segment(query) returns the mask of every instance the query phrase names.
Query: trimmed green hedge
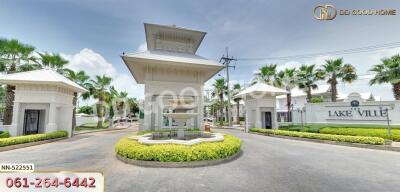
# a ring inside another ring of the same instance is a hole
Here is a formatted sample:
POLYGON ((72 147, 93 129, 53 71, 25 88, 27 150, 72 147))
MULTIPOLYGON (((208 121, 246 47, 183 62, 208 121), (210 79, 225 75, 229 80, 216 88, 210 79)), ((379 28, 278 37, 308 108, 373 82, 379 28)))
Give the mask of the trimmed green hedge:
POLYGON ((42 134, 38 134, 22 136, 13 137, 5 138, 0 139, 0 147, 25 143, 33 142, 51 139, 65 137, 69 134, 68 133, 67 131, 56 131, 54 132, 42 134))
MULTIPOLYGON (((320 133, 328 134, 341 135, 361 136, 363 136, 378 137, 386 139, 390 139, 388 137, 388 133, 387 129, 383 129, 365 128, 321 128, 323 129, 319 129, 320 133)), ((392 129, 392 140, 396 141, 400 141, 400 130, 396 129, 392 129)))
POLYGON ((10 137, 9 132, 7 131, 0 131, 0 138, 6 138, 10 137))
POLYGON ((313 133, 303 132, 297 132, 291 131, 277 130, 265 129, 257 128, 253 128, 249 130, 252 132, 255 132, 269 134, 279 135, 304 138, 315 139, 326 140, 343 142, 358 143, 368 144, 381 145, 385 143, 385 141, 383 138, 375 137, 353 136, 338 135, 326 134, 313 133))
POLYGON ((115 148, 115 152, 119 155, 131 159, 147 161, 174 162, 186 162, 190 161, 211 160, 226 158, 235 154, 240 150, 241 144, 241 140, 238 138, 231 135, 224 135, 224 141, 218 142, 213 142, 203 143, 197 144, 190 146, 175 144, 166 144, 146 145, 142 144, 135 140, 129 139, 126 137, 121 139, 116 143, 115 148))

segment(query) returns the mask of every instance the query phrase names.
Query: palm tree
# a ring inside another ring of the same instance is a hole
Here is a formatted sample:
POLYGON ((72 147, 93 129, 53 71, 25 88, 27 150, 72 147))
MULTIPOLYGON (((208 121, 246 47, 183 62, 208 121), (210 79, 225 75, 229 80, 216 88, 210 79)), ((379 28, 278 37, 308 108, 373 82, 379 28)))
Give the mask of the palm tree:
POLYGON ((214 89, 212 93, 213 98, 214 97, 217 96, 219 99, 220 104, 219 105, 220 115, 218 118, 221 126, 223 123, 222 117, 224 105, 224 93, 225 95, 227 91, 226 82, 224 78, 218 78, 220 79, 216 79, 213 85, 214 89))
POLYGON ((312 65, 303 65, 300 67, 298 72, 297 75, 298 84, 299 88, 306 92, 307 96, 307 102, 311 102, 312 95, 311 94, 311 90, 317 89, 318 87, 319 86, 315 83, 319 80, 323 80, 324 79, 324 75, 323 71, 319 70, 316 70, 316 68, 314 64, 312 65))
POLYGON ((291 122, 291 105, 292 107, 291 100, 291 93, 292 89, 296 87, 297 83, 296 68, 285 68, 285 69, 277 73, 276 84, 280 87, 284 88, 288 93, 286 94, 287 102, 288 117, 288 121, 291 122))
MULTIPOLYGON (((240 102, 241 98, 240 97, 236 97, 235 99, 234 97, 234 101, 236 102, 237 111, 236 109, 237 112, 236 115, 237 117, 236 116, 237 121, 236 119, 237 122, 235 123, 240 124, 240 115, 239 111, 240 107, 240 102)), ((237 94, 238 93, 239 93, 242 88, 241 88, 240 84, 236 83, 238 84, 234 84, 233 87, 233 93, 234 93, 233 95, 237 94)))
POLYGON ((55 53, 51 54, 45 53, 37 53, 40 55, 41 59, 41 65, 46 68, 49 68, 55 70, 59 73, 62 74, 64 74, 65 70, 65 65, 68 64, 68 60, 66 60, 59 54, 55 53))
POLYGON ((343 62, 343 58, 339 58, 337 59, 326 60, 326 62, 322 67, 322 69, 327 77, 328 77, 328 81, 326 81, 330 84, 331 92, 331 100, 332 102, 336 102, 337 96, 337 81, 340 80, 343 82, 347 82, 350 83, 358 78, 356 72, 355 67, 350 64, 344 64, 343 62))
MULTIPOLYGON (((112 100, 116 100, 117 113, 121 114, 120 113, 120 109, 125 110, 128 94, 128 93, 124 91, 118 92, 113 85, 112 87, 111 85, 110 90, 112 100)), ((110 113, 112 109, 111 99, 110 102, 111 106, 110 109, 110 113)), ((111 112, 114 113, 114 111, 111 112)))
POLYGON ((267 84, 270 85, 275 85, 276 69, 277 65, 275 64, 268 64, 270 65, 266 65, 260 68, 258 72, 256 73, 254 78, 252 84, 254 84, 258 82, 262 82, 267 84))
MULTIPOLYGON (((34 52, 35 48, 30 45, 24 44, 15 39, 7 40, 9 39, 0 39, 0 71, 8 74, 20 71, 25 71, 35 69, 39 65, 30 63, 32 61, 36 60, 32 53, 34 52)), ((3 124, 8 125, 12 123, 12 117, 14 98, 14 94, 15 86, 8 85, 6 86, 5 103, 5 110, 3 124)))
POLYGON ((370 71, 374 72, 376 73, 374 77, 369 81, 370 85, 376 84, 389 83, 392 85, 393 93, 396 100, 400 100, 400 55, 398 54, 396 55, 395 55, 390 58, 386 58, 382 59, 382 63, 374 66, 370 71))
POLYGON ((100 76, 96 75, 95 80, 91 80, 91 85, 90 89, 89 89, 94 98, 98 99, 98 101, 96 105, 97 111, 98 121, 97 128, 103 128, 103 124, 105 112, 105 103, 109 100, 110 100, 111 95, 109 91, 110 85, 112 80, 111 78, 104 75, 100 76))
POLYGON ((129 97, 127 100, 128 106, 129 104, 130 113, 133 113, 134 115, 138 112, 139 112, 138 102, 136 98, 132 97, 129 97))
MULTIPOLYGON (((89 81, 90 77, 83 71, 76 72, 72 70, 68 69, 64 69, 64 75, 71 80, 75 82, 81 86, 87 89, 89 89, 91 86, 89 81)), ((72 130, 73 132, 76 126, 76 116, 75 118, 77 105, 78 97, 78 93, 76 92, 74 92, 73 103, 73 109, 72 126, 72 130)), ((84 100, 88 99, 90 96, 90 92, 86 92, 81 95, 84 100)))

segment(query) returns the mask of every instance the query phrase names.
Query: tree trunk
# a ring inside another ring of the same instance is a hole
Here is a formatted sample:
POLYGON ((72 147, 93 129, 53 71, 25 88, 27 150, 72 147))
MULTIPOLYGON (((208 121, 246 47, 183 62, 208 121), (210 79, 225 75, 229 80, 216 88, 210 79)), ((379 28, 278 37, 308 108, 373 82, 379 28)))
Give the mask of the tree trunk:
POLYGON ((15 86, 7 85, 6 87, 5 104, 6 105, 5 107, 3 123, 5 125, 11 125, 12 121, 13 112, 13 108, 15 93, 14 94, 15 88, 15 86))
POLYGON ((98 119, 97 128, 103 128, 103 111, 104 111, 102 103, 103 103, 103 102, 99 100, 99 103, 96 104, 97 108, 97 113, 98 119))
POLYGON ((306 92, 307 96, 307 102, 310 103, 311 101, 312 96, 311 91, 311 87, 308 87, 306 92))
POLYGON ((72 134, 71 134, 72 136, 76 127, 76 111, 77 103, 78 93, 76 92, 74 92, 73 103, 72 101, 73 106, 73 110, 72 123, 72 134))
POLYGON ((287 121, 290 122, 291 122, 291 94, 289 90, 289 93, 286 95, 287 99, 287 121))
POLYGON ((220 98, 220 118, 219 122, 221 126, 223 123, 223 118, 222 120, 223 116, 223 107, 224 109, 223 100, 223 96, 221 93, 220 98))
POLYGON ((400 100, 400 82, 394 84, 392 84, 393 88, 393 92, 394 94, 395 100, 400 100))
POLYGON ((239 111, 240 107, 240 100, 237 100, 237 124, 240 125, 240 115, 239 111))
POLYGON ((337 82, 336 75, 335 72, 332 76, 331 87, 331 100, 332 102, 336 102, 337 94, 337 82))

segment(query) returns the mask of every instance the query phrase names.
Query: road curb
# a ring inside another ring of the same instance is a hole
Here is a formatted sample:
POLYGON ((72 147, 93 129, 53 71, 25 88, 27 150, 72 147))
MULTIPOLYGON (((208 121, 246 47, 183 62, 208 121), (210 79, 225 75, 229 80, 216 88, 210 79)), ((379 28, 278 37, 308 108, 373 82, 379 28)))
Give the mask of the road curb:
POLYGON ((217 165, 230 162, 238 158, 244 153, 240 149, 237 153, 229 157, 223 159, 213 160, 196 161, 188 162, 168 162, 150 161, 146 161, 130 159, 116 154, 116 158, 121 161, 127 164, 129 164, 143 167, 164 168, 187 168, 200 167, 217 165))
POLYGON ((115 131, 127 129, 129 129, 131 126, 124 128, 119 128, 105 129, 90 131, 79 133, 74 132, 74 136, 79 135, 93 133, 100 132, 115 131))
POLYGON ((344 146, 361 148, 374 149, 378 150, 391 151, 400 152, 400 147, 394 147, 387 145, 375 145, 356 143, 340 142, 336 141, 322 140, 305 138, 297 137, 283 136, 279 135, 267 134, 251 132, 248 133, 253 134, 267 136, 278 138, 288 139, 293 140, 304 141, 317 143, 326 144, 337 145, 344 146))
POLYGON ((58 138, 46 140, 39 141, 26 143, 19 144, 13 145, 8 146, 0 147, 0 152, 12 150, 28 147, 33 146, 55 142, 61 140, 68 139, 68 137, 61 137, 63 138, 58 138))

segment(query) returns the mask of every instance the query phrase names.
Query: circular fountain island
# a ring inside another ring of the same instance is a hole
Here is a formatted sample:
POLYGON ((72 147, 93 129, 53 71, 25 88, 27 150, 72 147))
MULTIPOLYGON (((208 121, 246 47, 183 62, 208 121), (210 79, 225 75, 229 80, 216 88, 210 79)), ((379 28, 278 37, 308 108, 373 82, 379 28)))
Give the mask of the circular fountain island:
POLYGON ((240 139, 231 135, 218 133, 205 132, 188 128, 188 121, 198 117, 200 114, 190 112, 196 107, 191 99, 169 99, 167 107, 171 113, 162 114, 175 121, 177 128, 171 129, 166 128, 149 133, 122 138, 115 146, 115 150, 117 154, 117 158, 125 163, 149 167, 192 167, 213 165, 233 160, 238 157, 241 145, 240 139))

